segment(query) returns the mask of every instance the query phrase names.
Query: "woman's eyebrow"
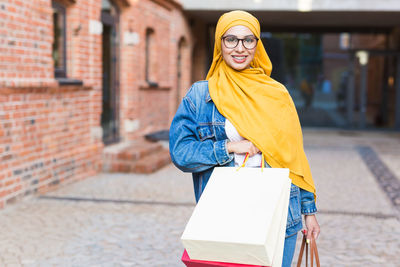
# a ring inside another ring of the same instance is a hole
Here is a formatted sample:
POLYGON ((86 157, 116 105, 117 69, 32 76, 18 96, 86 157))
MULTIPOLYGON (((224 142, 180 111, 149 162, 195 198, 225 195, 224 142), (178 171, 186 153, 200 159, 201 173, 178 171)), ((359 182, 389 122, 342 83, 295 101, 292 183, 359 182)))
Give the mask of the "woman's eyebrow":
MULTIPOLYGON (((237 35, 229 34, 222 37, 234 37, 238 38, 238 36, 237 35)), ((255 37, 255 35, 251 34, 250 35, 246 35, 242 37, 244 38, 249 37, 255 37)))

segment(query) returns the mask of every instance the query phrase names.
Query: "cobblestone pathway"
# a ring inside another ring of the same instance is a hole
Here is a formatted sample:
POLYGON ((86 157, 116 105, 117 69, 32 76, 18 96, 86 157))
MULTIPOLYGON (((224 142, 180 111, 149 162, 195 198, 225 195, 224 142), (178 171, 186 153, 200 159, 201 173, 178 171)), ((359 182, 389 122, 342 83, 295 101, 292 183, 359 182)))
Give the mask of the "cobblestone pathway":
MULTIPOLYGON (((176 266, 184 266, 180 261, 182 249, 179 238, 194 207, 191 176, 182 173, 171 165, 152 175, 112 174, 103 174, 69 185, 40 197, 31 197, 0 211, 0 266, 176 266)), ((318 243, 322 266, 400 266, 400 209, 387 190, 381 184, 381 180, 371 169, 370 163, 363 154, 366 147, 372 150, 379 163, 377 168, 390 172, 381 177, 389 177, 391 182, 395 184, 400 181, 400 136, 394 134, 362 133, 351 135, 347 133, 306 130, 305 135, 305 147, 312 169, 318 192, 317 205, 320 211, 318 217, 322 230, 318 243)))

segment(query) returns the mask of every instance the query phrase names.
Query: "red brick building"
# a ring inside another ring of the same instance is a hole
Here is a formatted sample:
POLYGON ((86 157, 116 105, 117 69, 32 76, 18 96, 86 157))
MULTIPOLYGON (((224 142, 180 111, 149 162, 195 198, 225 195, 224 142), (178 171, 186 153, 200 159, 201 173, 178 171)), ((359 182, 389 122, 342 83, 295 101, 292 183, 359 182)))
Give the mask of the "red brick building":
POLYGON ((61 183, 66 184, 95 174, 102 169, 102 152, 107 145, 129 143, 148 133, 167 128, 181 98, 191 82, 191 70, 192 40, 188 24, 178 1, 172 0, 9 0, 0 4, 0 208, 28 194, 46 192, 61 183))

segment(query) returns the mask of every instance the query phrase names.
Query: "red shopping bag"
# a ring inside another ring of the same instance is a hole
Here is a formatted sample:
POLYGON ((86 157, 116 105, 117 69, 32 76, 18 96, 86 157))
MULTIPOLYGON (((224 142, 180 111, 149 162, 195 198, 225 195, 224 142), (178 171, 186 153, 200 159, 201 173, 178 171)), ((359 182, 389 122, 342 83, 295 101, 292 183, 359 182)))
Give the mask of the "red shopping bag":
POLYGON ((235 263, 217 262, 210 261, 192 260, 190 259, 186 251, 185 249, 182 258, 182 260, 187 267, 214 267, 218 266, 227 267, 263 267, 259 265, 237 264, 235 263))

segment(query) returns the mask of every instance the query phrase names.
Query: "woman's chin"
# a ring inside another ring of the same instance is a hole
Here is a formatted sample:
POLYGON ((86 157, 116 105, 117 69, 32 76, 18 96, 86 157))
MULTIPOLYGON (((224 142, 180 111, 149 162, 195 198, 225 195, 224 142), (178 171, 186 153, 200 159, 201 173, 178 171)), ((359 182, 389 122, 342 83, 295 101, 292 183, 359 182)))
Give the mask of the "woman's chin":
POLYGON ((250 67, 250 64, 244 63, 239 63, 241 64, 235 63, 231 64, 230 63, 230 67, 234 69, 234 70, 241 71, 250 67))

